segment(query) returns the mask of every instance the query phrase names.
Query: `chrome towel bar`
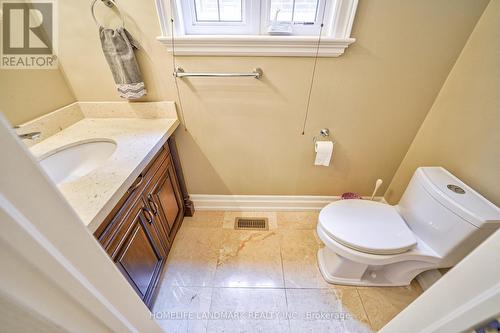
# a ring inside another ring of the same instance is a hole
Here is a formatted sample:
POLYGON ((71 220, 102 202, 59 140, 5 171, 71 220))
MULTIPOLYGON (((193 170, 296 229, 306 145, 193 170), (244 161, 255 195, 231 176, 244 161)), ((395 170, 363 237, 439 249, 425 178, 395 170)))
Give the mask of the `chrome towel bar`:
POLYGON ((179 78, 188 77, 252 77, 258 79, 262 78, 263 72, 260 68, 256 68, 250 73, 205 73, 185 72, 183 68, 179 67, 175 67, 174 76, 179 78))

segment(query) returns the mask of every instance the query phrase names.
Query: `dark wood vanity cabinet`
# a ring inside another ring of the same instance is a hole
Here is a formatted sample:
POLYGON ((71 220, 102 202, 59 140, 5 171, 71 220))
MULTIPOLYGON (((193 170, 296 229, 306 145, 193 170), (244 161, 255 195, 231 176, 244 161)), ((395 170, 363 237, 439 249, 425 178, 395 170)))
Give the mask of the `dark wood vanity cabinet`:
POLYGON ((191 216, 193 212, 192 204, 185 190, 182 174, 176 152, 175 143, 172 138, 157 154, 121 199, 111 213, 101 225, 94 234, 108 254, 148 307, 152 306, 170 247, 186 213, 191 216))

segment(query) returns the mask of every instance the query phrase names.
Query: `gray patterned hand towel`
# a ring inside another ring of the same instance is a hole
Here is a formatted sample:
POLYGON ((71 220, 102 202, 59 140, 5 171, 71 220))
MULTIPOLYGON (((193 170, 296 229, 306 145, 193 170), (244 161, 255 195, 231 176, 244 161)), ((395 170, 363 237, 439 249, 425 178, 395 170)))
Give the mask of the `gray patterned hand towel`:
POLYGON ((134 48, 138 50, 138 44, 128 32, 125 28, 111 29, 100 27, 100 38, 103 51, 112 72, 116 85, 120 97, 127 99, 137 99, 147 94, 145 86, 134 52, 134 48))

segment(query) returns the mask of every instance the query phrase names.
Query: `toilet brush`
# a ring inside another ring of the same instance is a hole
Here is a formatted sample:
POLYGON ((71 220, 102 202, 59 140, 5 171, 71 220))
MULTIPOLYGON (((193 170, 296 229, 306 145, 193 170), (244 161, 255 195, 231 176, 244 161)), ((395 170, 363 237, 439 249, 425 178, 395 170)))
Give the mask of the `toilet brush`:
POLYGON ((382 179, 377 179, 376 181, 374 190, 370 200, 372 200, 373 201, 376 194, 380 186, 382 185, 383 181, 382 179))

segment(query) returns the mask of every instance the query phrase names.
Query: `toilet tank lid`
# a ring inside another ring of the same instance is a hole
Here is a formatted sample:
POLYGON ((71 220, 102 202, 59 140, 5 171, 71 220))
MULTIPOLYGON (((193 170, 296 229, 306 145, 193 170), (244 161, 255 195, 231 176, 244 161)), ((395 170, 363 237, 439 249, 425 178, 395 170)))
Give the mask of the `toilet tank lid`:
POLYGON ((500 209, 495 205, 482 196, 445 169, 441 167, 421 167, 416 170, 416 175, 420 180, 420 182, 428 192, 433 197, 446 207, 467 221, 477 227, 496 227, 500 226, 500 209))

